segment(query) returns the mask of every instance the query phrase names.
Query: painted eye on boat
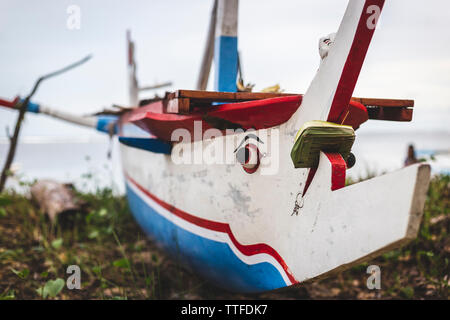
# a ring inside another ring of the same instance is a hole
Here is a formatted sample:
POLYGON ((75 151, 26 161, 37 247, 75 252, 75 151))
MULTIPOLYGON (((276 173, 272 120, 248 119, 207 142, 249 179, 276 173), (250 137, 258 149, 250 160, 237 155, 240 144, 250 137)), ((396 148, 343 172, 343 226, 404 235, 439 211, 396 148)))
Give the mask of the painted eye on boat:
POLYGON ((245 171, 250 174, 256 172, 260 164, 260 152, 257 146, 253 144, 250 143, 240 148, 236 151, 236 158, 237 160, 242 166, 245 171))

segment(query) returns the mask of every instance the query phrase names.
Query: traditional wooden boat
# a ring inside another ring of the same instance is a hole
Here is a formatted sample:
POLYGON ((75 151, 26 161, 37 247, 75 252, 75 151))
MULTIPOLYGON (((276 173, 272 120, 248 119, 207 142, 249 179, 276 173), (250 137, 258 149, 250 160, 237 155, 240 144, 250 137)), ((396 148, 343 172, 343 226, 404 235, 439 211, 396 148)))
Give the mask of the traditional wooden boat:
MULTIPOLYGON (((216 92, 181 90, 168 94, 163 99, 125 110, 118 116, 79 119, 30 103, 29 111, 42 112, 118 135, 129 205, 137 221, 150 237, 186 266, 218 285, 231 290, 243 292, 258 292, 290 286, 337 272, 404 244, 417 236, 431 170, 427 164, 418 164, 356 184, 345 186, 346 169, 350 165, 349 148, 353 143, 355 130, 368 120, 411 121, 414 102, 409 100, 351 98, 385 0, 350 0, 340 27, 309 88, 304 95, 292 94, 236 92, 237 62, 237 0, 219 0, 214 10, 212 26, 215 26, 216 92)), ((130 45, 130 92, 135 102, 138 89, 134 74, 135 66, 130 45)), ((16 106, 14 102, 2 101, 3 105, 16 106)))

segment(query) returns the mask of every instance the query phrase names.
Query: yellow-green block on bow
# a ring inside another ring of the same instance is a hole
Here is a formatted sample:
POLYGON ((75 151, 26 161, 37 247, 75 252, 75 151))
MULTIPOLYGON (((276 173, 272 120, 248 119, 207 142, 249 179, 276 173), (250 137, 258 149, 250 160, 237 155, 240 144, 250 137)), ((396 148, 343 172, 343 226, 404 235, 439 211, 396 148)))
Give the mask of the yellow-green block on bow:
POLYGON ((320 151, 340 153, 345 161, 349 155, 355 139, 355 132, 351 126, 341 125, 329 122, 316 120, 307 122, 301 127, 296 136, 294 145, 291 152, 291 157, 295 168, 313 168, 318 166, 319 161, 320 151))

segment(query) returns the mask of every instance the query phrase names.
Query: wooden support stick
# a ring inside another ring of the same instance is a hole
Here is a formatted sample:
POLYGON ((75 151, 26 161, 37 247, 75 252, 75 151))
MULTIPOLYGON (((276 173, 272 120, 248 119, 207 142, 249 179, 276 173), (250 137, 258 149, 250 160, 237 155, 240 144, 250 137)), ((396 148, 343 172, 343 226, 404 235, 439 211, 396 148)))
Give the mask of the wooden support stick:
POLYGON ((165 82, 161 83, 157 83, 153 85, 149 86, 141 87, 137 90, 142 91, 154 90, 169 86, 173 85, 172 84, 172 82, 165 82))
POLYGON ((0 192, 2 192, 4 188, 7 178, 10 173, 10 167, 14 158, 19 135, 21 127, 22 122, 24 118, 28 103, 30 99, 28 96, 20 105, 19 109, 19 113, 16 124, 13 136, 10 139, 10 146, 5 164, 1 174, 0 181, 0 192))
POLYGON ((21 127, 25 114, 27 110, 28 104, 33 96, 36 92, 41 82, 51 77, 53 77, 65 72, 78 66, 88 61, 91 57, 89 54, 88 56, 79 61, 59 70, 46 75, 39 78, 36 82, 30 94, 20 103, 19 110, 19 115, 16 124, 13 136, 10 139, 10 146, 5 164, 2 171, 0 179, 0 192, 2 192, 5 186, 7 178, 10 174, 10 167, 12 163, 14 158, 19 136, 21 127))
POLYGON ((208 30, 207 40, 203 57, 199 77, 197 83, 197 90, 206 90, 213 58, 214 52, 214 42, 216 26, 217 14, 217 0, 215 0, 213 6, 211 14, 211 18, 208 30))

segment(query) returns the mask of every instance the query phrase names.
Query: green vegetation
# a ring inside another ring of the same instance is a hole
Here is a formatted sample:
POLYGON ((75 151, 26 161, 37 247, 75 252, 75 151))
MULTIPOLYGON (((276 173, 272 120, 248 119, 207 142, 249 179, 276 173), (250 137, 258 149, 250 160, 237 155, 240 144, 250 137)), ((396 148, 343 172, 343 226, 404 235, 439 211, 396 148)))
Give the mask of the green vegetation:
POLYGON ((230 293, 216 288, 190 272, 182 269, 181 264, 170 258, 143 234, 130 213, 125 198, 114 196, 109 189, 99 190, 94 194, 77 193, 83 205, 81 211, 60 215, 56 224, 50 223, 47 216, 28 198, 10 190, 0 195, 0 299, 185 299, 222 298, 226 299, 255 298, 286 299, 330 298, 393 299, 449 299, 450 219, 450 175, 433 178, 428 194, 423 221, 417 239, 401 249, 390 252, 367 263, 326 279, 305 284, 297 288, 257 295, 243 295, 230 293), (366 286, 367 277, 366 270, 369 264, 380 265, 382 286, 381 290, 368 290, 366 286), (66 270, 69 265, 78 265, 81 269, 81 290, 70 290, 64 285, 67 278, 66 270))

